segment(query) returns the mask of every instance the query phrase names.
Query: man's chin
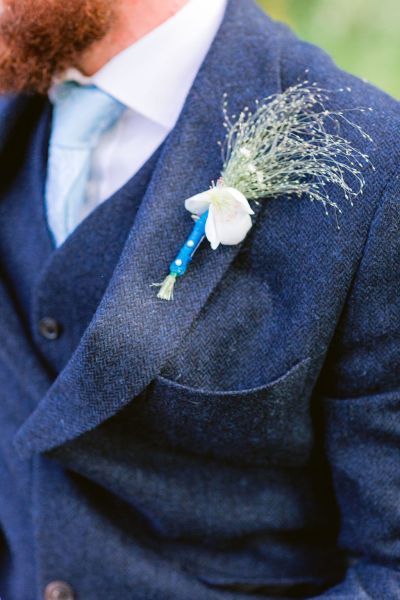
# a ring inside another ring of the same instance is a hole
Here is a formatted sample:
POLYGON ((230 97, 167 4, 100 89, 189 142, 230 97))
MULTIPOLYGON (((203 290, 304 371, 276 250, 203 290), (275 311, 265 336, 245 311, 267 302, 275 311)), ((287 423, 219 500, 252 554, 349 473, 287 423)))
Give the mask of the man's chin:
POLYGON ((54 78, 76 62, 81 54, 106 35, 112 27, 114 15, 112 4, 107 0, 3 0, 4 10, 0 14, 0 93, 33 93, 46 94, 54 78))
POLYGON ((5 94, 32 93, 46 94, 51 85, 53 76, 52 69, 38 61, 36 64, 34 60, 24 60, 24 57, 11 53, 8 49, 7 51, 0 52, 0 93, 5 94))
POLYGON ((15 54, 5 53, 0 53, 0 94, 17 94, 21 93, 46 95, 54 81, 67 67, 73 64, 74 60, 73 56, 63 62, 55 64, 50 61, 35 60, 35 56, 25 60, 24 57, 20 57, 15 54))

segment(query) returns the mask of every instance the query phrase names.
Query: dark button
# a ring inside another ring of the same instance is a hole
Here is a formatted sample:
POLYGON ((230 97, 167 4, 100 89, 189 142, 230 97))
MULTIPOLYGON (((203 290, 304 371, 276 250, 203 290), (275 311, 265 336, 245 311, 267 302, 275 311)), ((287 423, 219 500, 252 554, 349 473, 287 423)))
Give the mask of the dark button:
POLYGON ((39 329, 40 333, 45 339, 50 340, 54 340, 58 339, 61 334, 61 325, 54 319, 50 317, 45 317, 40 320, 39 325, 39 329))
POLYGON ((44 600, 74 600, 75 596, 73 591, 71 587, 66 583, 62 581, 55 581, 48 584, 45 589, 44 594, 44 600))

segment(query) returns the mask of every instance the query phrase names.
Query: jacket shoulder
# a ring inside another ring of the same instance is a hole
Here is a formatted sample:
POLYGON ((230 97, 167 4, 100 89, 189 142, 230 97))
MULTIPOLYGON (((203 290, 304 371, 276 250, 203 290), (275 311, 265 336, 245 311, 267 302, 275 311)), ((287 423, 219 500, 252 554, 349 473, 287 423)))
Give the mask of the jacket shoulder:
MULTIPOLYGON (((324 50, 299 38, 289 27, 273 20, 259 9, 253 6, 253 10, 247 13, 252 21, 252 27, 259 42, 258 46, 261 52, 267 48, 277 56, 281 92, 301 82, 314 83, 325 91, 327 97, 326 108, 334 112, 343 112, 345 116, 341 124, 340 135, 350 141, 354 147, 369 156, 371 167, 364 172, 365 180, 364 197, 367 201, 360 204, 360 221, 368 226, 378 208, 387 203, 388 196, 399 205, 400 199, 393 197, 391 181, 398 178, 400 167, 400 103, 388 94, 369 83, 341 69, 324 50), (372 141, 359 134, 359 128, 369 135, 372 141)), ((260 70, 258 76, 264 79, 266 89, 269 74, 260 70)))
POLYGON ((400 102, 372 84, 345 71, 335 64, 333 58, 320 48, 297 37, 290 29, 286 28, 283 35, 281 25, 277 24, 281 41, 281 80, 283 89, 303 80, 307 80, 311 83, 315 82, 326 91, 330 99, 330 110, 351 110, 351 120, 362 127, 372 138, 380 154, 386 154, 396 160, 396 150, 399 146, 400 130, 400 102), (365 113, 359 109, 368 109, 365 113))
MULTIPOLYGON (((256 41, 260 53, 266 50, 276 53, 279 66, 280 86, 282 90, 303 81, 314 83, 326 90, 329 97, 329 110, 352 110, 351 119, 371 135, 381 154, 387 153, 388 158, 396 154, 395 149, 399 147, 400 127, 400 102, 373 85, 347 72, 336 65, 332 57, 320 48, 299 38, 288 26, 272 19, 252 2, 242 7, 245 12, 242 16, 251 23, 252 37, 256 41), (358 108, 371 109, 365 113, 358 108)), ((260 72, 259 76, 267 81, 269 74, 260 72)))

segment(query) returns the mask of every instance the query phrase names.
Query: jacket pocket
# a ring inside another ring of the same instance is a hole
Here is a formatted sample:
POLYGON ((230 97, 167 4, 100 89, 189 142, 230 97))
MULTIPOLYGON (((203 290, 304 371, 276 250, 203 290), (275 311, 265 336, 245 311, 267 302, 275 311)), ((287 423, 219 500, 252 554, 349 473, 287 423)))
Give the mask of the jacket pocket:
POLYGON ((256 594, 258 598, 260 593, 266 598, 282 598, 285 600, 295 598, 304 600, 323 593, 332 583, 333 586, 336 581, 332 582, 327 579, 324 581, 320 578, 305 577, 301 578, 285 579, 280 580, 276 578, 248 578, 238 576, 210 575, 201 575, 197 578, 211 588, 225 591, 246 593, 251 595, 256 594))
POLYGON ((307 459, 312 444, 312 429, 308 398, 304 391, 306 385, 310 358, 308 357, 299 361, 282 376, 259 387, 232 391, 215 391, 193 388, 159 376, 148 389, 148 393, 138 402, 135 413, 141 430, 151 437, 154 443, 166 445, 193 453, 246 464, 284 464, 290 466, 302 465, 307 459))
POLYGON ((295 580, 291 581, 268 583, 262 582, 261 578, 252 580, 238 577, 231 577, 199 576, 198 579, 213 589, 229 592, 239 592, 260 598, 280 598, 287 600, 294 598, 302 599, 311 598, 324 592, 329 585, 329 582, 321 583, 321 580, 299 582, 295 580))

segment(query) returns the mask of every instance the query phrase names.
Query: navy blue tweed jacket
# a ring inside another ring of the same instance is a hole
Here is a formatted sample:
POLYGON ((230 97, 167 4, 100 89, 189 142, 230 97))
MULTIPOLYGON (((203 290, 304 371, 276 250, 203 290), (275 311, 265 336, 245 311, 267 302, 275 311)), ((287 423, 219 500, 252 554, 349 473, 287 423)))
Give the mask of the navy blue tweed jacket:
MULTIPOLYGON (((98 258, 88 265, 69 311, 72 330, 74 316, 97 290, 102 292, 85 325, 61 361, 63 336, 48 343, 48 357, 32 332, 37 322, 25 323, 5 277, 0 278, 0 595, 3 600, 40 600, 49 581, 66 580, 80 600, 243 600, 251 598, 307 598, 356 600, 400 598, 400 112, 398 103, 373 87, 339 70, 324 52, 297 39, 289 30, 265 17, 251 0, 231 0, 223 24, 190 92, 178 123, 161 150, 132 226, 124 233, 121 219, 114 221, 123 242, 106 282, 98 258), (342 209, 339 231, 333 218, 307 199, 282 197, 258 204, 253 229, 242 244, 213 251, 205 243, 177 287, 173 303, 159 301, 150 283, 160 281, 192 225, 183 199, 207 188, 222 170, 218 142, 223 136, 221 101, 227 91, 233 112, 306 78, 330 91, 330 109, 372 107, 372 112, 354 113, 352 118, 372 136, 373 145, 343 125, 342 134, 371 156, 364 195, 351 207, 334 187, 329 192, 342 209), (84 287, 94 272, 95 291, 84 287)), ((42 197, 42 182, 23 186, 22 161, 36 174, 37 153, 21 141, 31 120, 42 118, 47 107, 36 98, 17 97, 0 99, 1 207, 12 194, 42 197)), ((22 248, 29 225, 22 229, 17 214, 0 210, 3 231, 13 232, 22 248)), ((68 263, 53 273, 60 283, 48 300, 57 309, 69 281, 68 263)), ((83 235, 74 243, 85 264, 83 235)), ((31 253, 26 253, 27 266, 35 263, 31 253)), ((96 228, 86 229, 86 235, 97 236, 96 228)), ((4 251, 0 262, 7 266, 8 257, 4 251)), ((106 223, 114 222, 110 209, 106 223)))

